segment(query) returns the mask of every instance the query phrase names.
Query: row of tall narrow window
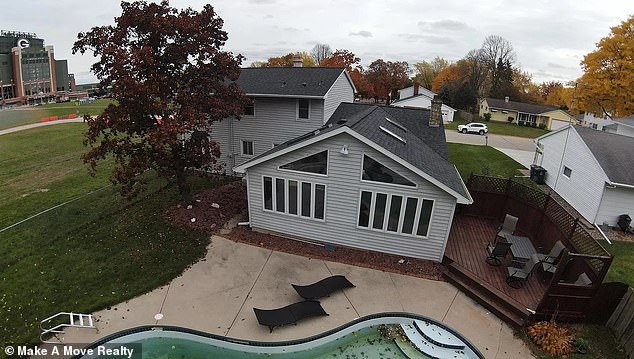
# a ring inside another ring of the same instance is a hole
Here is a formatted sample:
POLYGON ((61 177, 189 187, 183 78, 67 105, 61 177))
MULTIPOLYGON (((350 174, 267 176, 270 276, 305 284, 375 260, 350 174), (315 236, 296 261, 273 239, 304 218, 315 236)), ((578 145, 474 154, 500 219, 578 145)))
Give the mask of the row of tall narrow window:
POLYGON ((325 197, 326 185, 316 183, 264 176, 263 179, 263 206, 265 210, 320 220, 324 220, 325 216, 325 197))
POLYGON ((432 200, 378 192, 362 191, 360 202, 358 222, 358 226, 371 229, 404 234, 426 237, 428 233, 434 201, 432 200))

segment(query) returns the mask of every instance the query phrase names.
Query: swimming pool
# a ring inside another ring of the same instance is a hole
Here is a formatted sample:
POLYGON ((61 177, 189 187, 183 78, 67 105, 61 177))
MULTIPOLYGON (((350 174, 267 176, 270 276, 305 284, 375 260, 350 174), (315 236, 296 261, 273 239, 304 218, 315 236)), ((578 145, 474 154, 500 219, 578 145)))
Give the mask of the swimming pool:
MULTIPOLYGON (((381 313, 360 318, 340 327, 318 335, 298 340, 279 342, 260 342, 229 338, 179 327, 165 326, 146 326, 129 329, 106 337, 88 347, 95 348, 101 346, 134 345, 141 350, 141 356, 137 348, 134 358, 186 358, 190 359, 205 358, 250 359, 261 358, 290 359, 384 358, 388 359, 443 358, 484 358, 476 348, 457 332, 441 323, 425 317, 407 313, 381 313)), ((88 355, 74 358, 88 359, 101 357, 97 355, 88 355)))

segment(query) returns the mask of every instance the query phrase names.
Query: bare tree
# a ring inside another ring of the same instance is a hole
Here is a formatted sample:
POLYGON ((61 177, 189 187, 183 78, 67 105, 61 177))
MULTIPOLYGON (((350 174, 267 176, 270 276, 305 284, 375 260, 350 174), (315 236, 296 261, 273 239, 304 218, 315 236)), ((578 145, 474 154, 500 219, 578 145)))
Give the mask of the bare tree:
POLYGON ((488 68, 483 53, 482 49, 472 49, 465 55, 464 59, 465 69, 469 72, 465 74, 465 78, 468 78, 469 86, 477 98, 481 98, 485 96, 487 85, 487 76, 488 68))
POLYGON ((310 51, 310 55, 316 63, 318 65, 320 65, 321 61, 326 58, 332 55, 332 51, 330 45, 326 44, 317 43, 310 51))
POLYGON ((481 47, 479 56, 480 56, 486 65, 488 72, 490 83, 494 84, 498 82, 499 73, 498 68, 500 63, 513 65, 516 59, 516 55, 512 45, 508 40, 498 35, 488 35, 485 39, 481 47))

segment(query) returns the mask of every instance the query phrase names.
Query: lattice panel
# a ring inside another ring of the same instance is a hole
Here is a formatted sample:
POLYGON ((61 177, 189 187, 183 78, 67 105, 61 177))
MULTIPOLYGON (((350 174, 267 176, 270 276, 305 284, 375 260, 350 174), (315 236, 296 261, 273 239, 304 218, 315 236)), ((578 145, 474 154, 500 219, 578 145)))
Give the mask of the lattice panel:
POLYGON ((508 180, 503 178, 494 177, 477 175, 472 175, 469 181, 469 190, 480 191, 484 192, 497 193, 505 193, 508 180))
POLYGON ((522 184, 515 182, 511 182, 509 189, 509 194, 511 197, 530 205, 540 208, 543 208, 546 202, 548 195, 540 191, 534 189, 522 184))

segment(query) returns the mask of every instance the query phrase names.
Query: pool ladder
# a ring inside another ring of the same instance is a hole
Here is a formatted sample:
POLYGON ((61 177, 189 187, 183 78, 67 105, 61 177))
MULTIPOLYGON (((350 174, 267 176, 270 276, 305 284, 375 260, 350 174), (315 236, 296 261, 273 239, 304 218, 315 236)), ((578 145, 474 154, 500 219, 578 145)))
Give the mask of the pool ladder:
POLYGON ((56 334, 59 333, 63 333, 63 329, 68 327, 81 328, 97 329, 94 325, 93 317, 92 314, 85 314, 69 312, 61 312, 42 320, 40 323, 40 328, 42 331, 40 335, 40 340, 44 343, 58 344, 59 343, 44 340, 43 337, 47 334, 53 333, 56 338, 59 339, 56 334), (49 328, 44 328, 45 324, 49 324, 54 319, 66 316, 68 316, 68 322, 58 324, 49 328))

